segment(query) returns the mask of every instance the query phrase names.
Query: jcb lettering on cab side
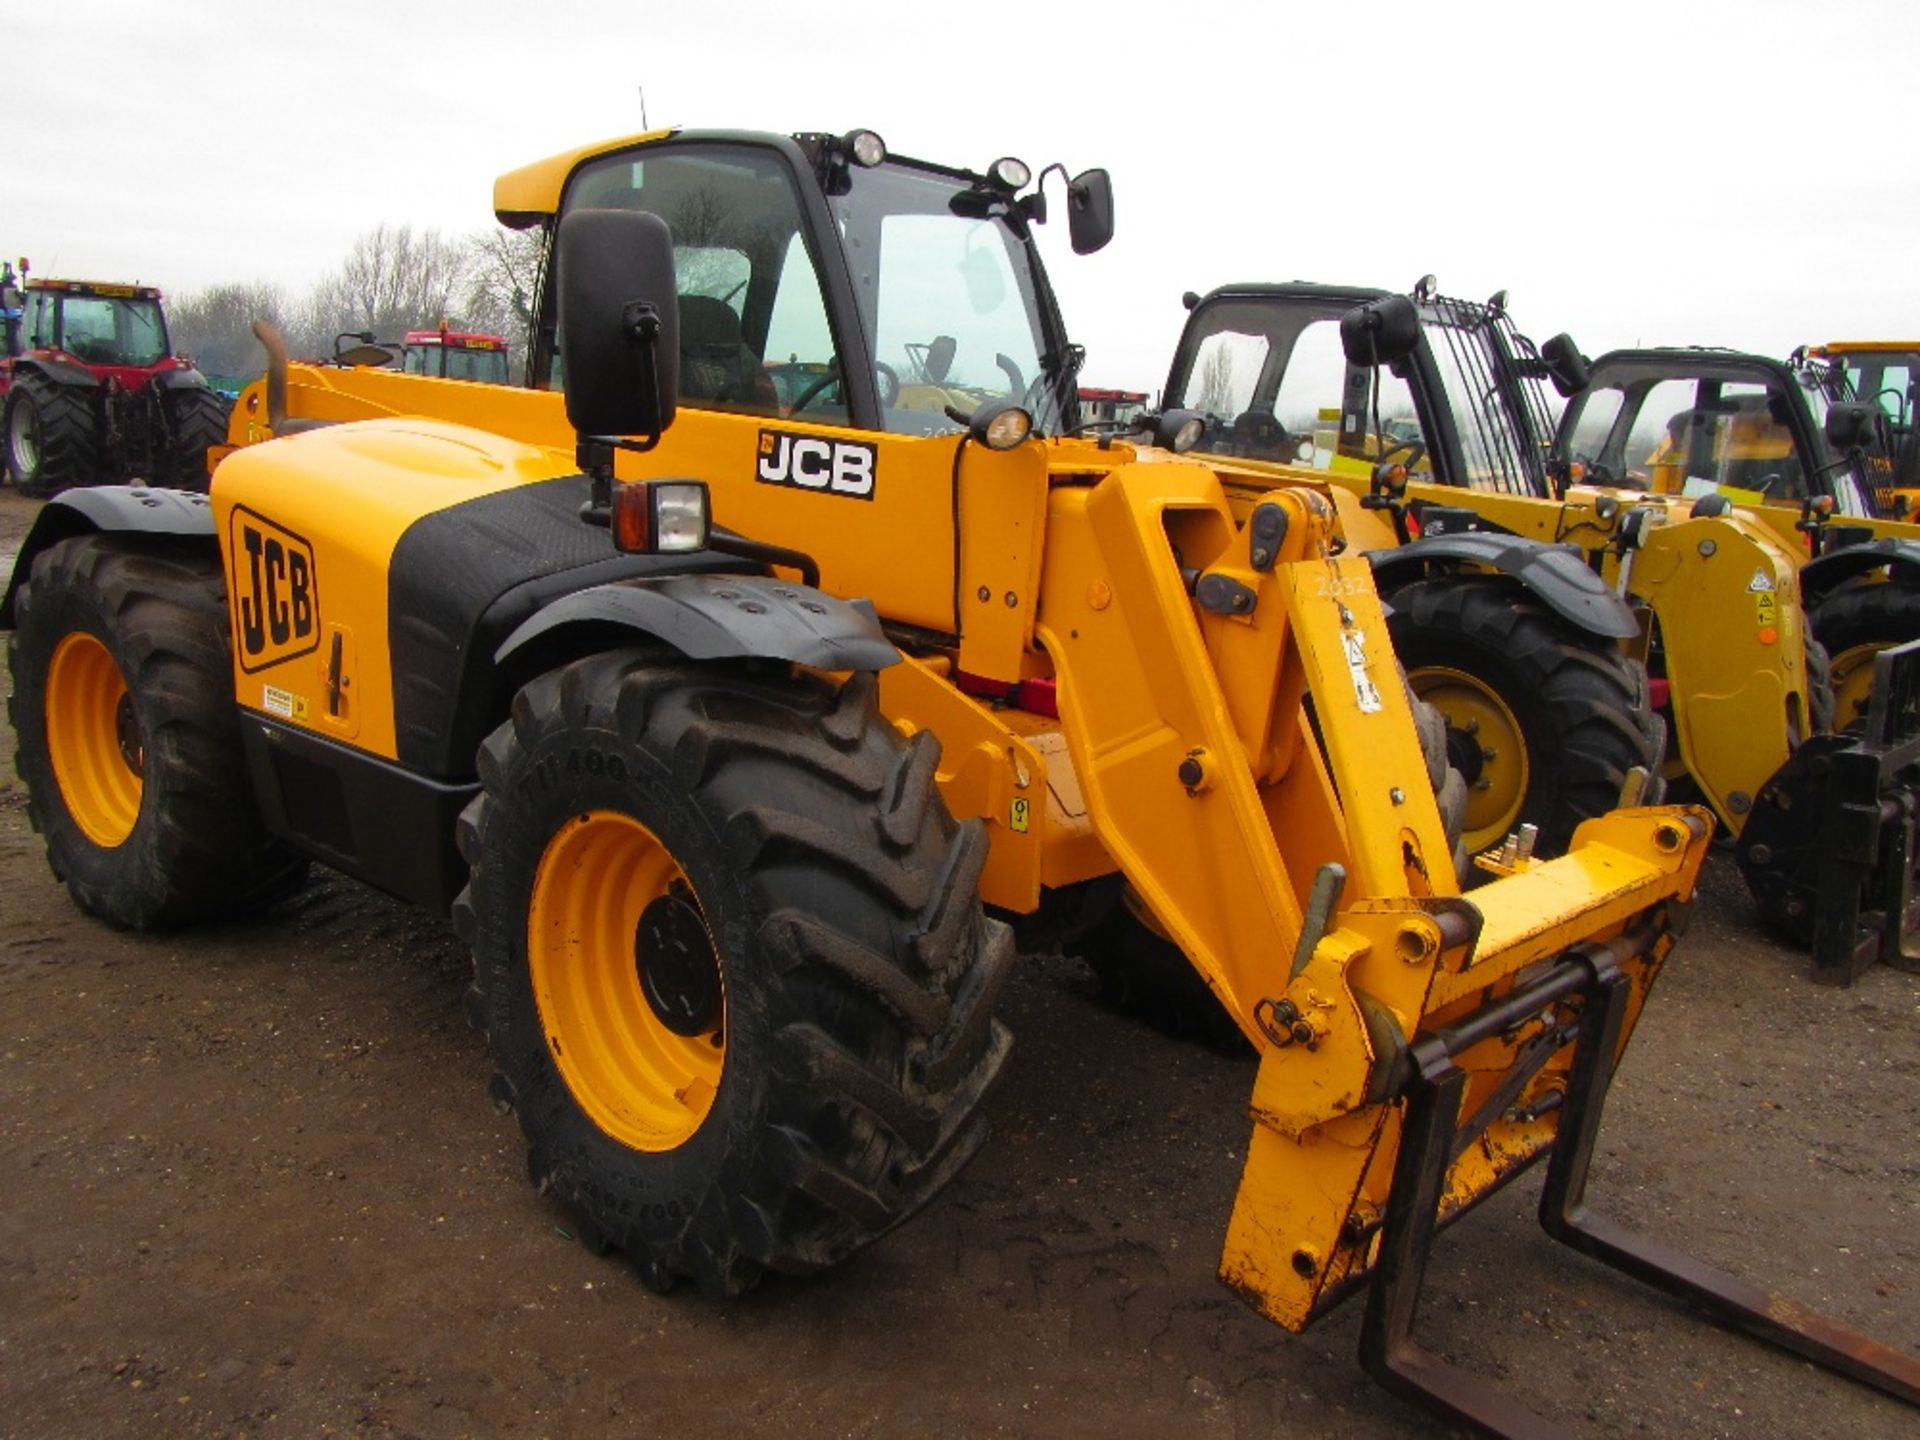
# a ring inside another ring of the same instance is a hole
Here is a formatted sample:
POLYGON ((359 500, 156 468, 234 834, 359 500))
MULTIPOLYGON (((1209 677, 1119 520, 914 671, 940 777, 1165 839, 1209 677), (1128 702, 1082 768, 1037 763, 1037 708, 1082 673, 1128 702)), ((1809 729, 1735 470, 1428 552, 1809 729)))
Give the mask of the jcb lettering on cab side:
POLYGON ((303 538, 244 507, 236 506, 231 517, 227 564, 234 625, 242 672, 251 673, 316 650, 319 644, 319 603, 312 547, 303 538))
POLYGON ((766 430, 759 431, 757 478, 762 483, 784 485, 871 500, 874 495, 877 450, 872 444, 766 430))

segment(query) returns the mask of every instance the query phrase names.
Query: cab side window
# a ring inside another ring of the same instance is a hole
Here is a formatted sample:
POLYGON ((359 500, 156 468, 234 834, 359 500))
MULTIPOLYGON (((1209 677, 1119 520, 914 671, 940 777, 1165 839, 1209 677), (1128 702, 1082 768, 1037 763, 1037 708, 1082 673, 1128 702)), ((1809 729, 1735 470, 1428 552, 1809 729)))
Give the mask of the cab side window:
MULTIPOLYGON (((840 368, 819 278, 803 237, 801 212, 792 177, 777 153, 687 144, 607 157, 583 166, 569 186, 563 208, 643 209, 665 220, 674 240, 680 323, 679 403, 691 407, 843 424, 849 415, 839 382, 840 368)), ((552 373, 556 385, 562 381, 554 342, 552 373)), ((558 288, 548 284, 549 306, 558 288)))

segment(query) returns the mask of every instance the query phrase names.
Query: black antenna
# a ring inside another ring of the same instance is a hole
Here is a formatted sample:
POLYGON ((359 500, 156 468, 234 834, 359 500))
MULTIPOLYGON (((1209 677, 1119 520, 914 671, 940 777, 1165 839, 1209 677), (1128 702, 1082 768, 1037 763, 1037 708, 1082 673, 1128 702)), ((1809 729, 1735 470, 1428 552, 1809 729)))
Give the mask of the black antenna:
POLYGON ((647 119, 646 105, 644 93, 644 85, 637 86, 642 114, 642 126, 643 132, 650 129, 647 119))

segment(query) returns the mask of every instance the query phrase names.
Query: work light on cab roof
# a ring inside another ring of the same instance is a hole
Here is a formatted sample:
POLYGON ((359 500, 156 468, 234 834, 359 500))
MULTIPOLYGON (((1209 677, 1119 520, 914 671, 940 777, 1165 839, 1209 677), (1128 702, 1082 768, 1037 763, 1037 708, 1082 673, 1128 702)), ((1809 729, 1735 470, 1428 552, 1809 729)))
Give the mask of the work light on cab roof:
POLYGON ((845 137, 847 149, 855 162, 864 168, 873 168, 884 162, 888 153, 884 140, 876 132, 869 130, 854 130, 845 137))

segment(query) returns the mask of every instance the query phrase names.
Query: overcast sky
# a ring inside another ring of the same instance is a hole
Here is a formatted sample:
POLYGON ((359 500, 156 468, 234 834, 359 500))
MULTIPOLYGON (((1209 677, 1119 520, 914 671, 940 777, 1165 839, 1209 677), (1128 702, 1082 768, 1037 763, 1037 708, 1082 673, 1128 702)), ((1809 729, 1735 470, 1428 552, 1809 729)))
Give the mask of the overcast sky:
POLYGON ((1000 154, 1113 172, 1118 238, 1096 257, 1073 257, 1061 224, 1042 240, 1071 333, 1088 347, 1087 383, 1157 389, 1184 316, 1179 295, 1229 281, 1303 279, 1405 288, 1431 270, 1446 292, 1479 298, 1506 287, 1520 328, 1539 336, 1569 329, 1590 353, 1631 343, 1714 343, 1781 353, 1802 341, 1920 335, 1920 169, 1914 153, 1920 5, 1911 0, 1421 3, 1381 0, 1153 5, 803 5, 792 0, 507 4, 486 0, 330 0, 314 5, 177 0, 165 5, 71 0, 5 8, 10 127, 0 249, 30 257, 38 273, 143 280, 178 292, 225 280, 270 280, 301 291, 338 262, 355 234, 383 220, 464 233, 489 224, 493 177, 532 159, 641 128, 640 86, 651 123, 793 131, 875 128, 896 152, 980 169, 1000 154))

